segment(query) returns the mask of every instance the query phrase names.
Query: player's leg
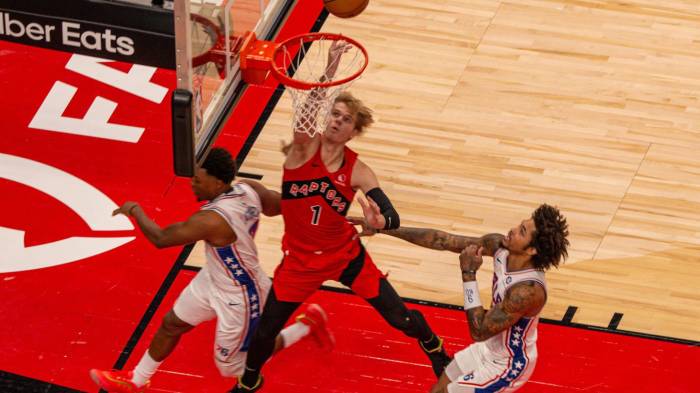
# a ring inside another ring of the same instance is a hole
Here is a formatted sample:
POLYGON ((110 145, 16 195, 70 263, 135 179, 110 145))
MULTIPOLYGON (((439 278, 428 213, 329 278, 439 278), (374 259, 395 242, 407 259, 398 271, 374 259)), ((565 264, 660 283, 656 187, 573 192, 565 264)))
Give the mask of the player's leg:
POLYGON ((445 369, 438 382, 432 389, 430 393, 472 393, 479 391, 510 393, 517 391, 527 378, 527 370, 519 370, 517 362, 513 363, 507 358, 494 358, 484 343, 475 343, 456 353, 454 358, 445 369))
POLYGON ((335 345, 335 338, 331 331, 327 328, 327 316, 322 307, 316 304, 309 304, 306 308, 303 313, 297 316, 296 323, 284 329, 278 338, 282 339, 284 347, 288 347, 302 338, 309 335, 320 348, 325 351, 331 351, 335 345))
POLYGON ((430 393, 447 393, 447 387, 451 381, 450 381, 445 372, 443 372, 440 376, 437 382, 431 389, 430 393))
MULTIPOLYGON (((170 355, 175 348, 182 335, 195 327, 179 318, 173 308, 164 317, 160 326, 153 338, 149 347, 148 354, 155 362, 161 362, 170 355)), ((212 318, 208 317, 207 320, 212 318)))
MULTIPOLYGON (((214 348, 214 357, 217 367, 222 375, 228 377, 237 377, 243 374, 248 351, 253 335, 262 315, 260 304, 265 304, 271 288, 271 281, 264 276, 253 285, 244 287, 237 291, 218 292, 213 305, 217 314, 217 324, 214 348)), ((307 307, 306 311, 297 318, 297 322, 283 329, 275 339, 273 353, 293 345, 311 333, 319 341, 317 337, 321 336, 319 326, 325 326, 325 312, 317 305, 312 304, 307 307), (315 323, 319 318, 324 321, 315 323)))
POLYGON ((290 345, 299 339, 300 332, 287 331, 277 338, 286 322, 299 306, 303 302, 318 289, 326 277, 322 275, 313 274, 304 269, 305 263, 287 252, 282 262, 275 271, 273 287, 265 303, 263 314, 254 334, 248 353, 244 374, 231 392, 252 392, 258 389, 262 382, 261 369, 265 362, 272 354, 275 349, 290 345))
POLYGON ((385 277, 378 269, 365 249, 361 246, 360 253, 348 265, 341 275, 339 281, 367 300, 382 316, 391 326, 402 331, 407 336, 418 339, 421 348, 429 358, 436 376, 440 376, 444 368, 450 360, 443 347, 441 338, 434 334, 424 317, 418 310, 408 310, 403 301, 385 277))
POLYGON ((139 392, 145 390, 151 377, 157 370, 160 365, 175 348, 181 336, 200 323, 214 318, 216 314, 209 301, 210 295, 209 284, 205 276, 200 272, 183 291, 178 298, 172 310, 165 315, 158 330, 154 336, 148 348, 133 371, 105 370, 91 369, 90 375, 94 382, 104 389, 113 392, 139 392))
MULTIPOLYGON (((325 323, 327 319, 325 312, 319 305, 311 304, 306 307, 305 311, 296 318, 296 322, 286 327, 279 333, 275 339, 273 354, 281 350, 289 347, 293 345, 309 335, 311 335, 321 348, 325 348, 323 340, 327 341, 330 334, 325 327, 325 323)), ((271 289, 271 282, 266 276, 260 284, 263 302, 266 301, 271 289)))
POLYGON ((434 372, 436 376, 440 376, 451 359, 447 354, 444 348, 442 339, 434 333, 420 311, 413 309, 407 309, 403 301, 396 292, 386 278, 381 278, 379 285, 380 288, 378 296, 367 300, 384 318, 391 326, 400 330, 405 334, 410 337, 418 339, 419 346, 428 357, 434 372))
POLYGON ((277 338, 286 322, 299 306, 302 302, 288 302, 278 300, 274 288, 270 292, 265 304, 263 313, 253 334, 248 353, 244 372, 238 383, 232 392, 252 392, 257 390, 262 383, 261 368, 273 353, 277 344, 278 347, 283 344, 279 342, 277 338))

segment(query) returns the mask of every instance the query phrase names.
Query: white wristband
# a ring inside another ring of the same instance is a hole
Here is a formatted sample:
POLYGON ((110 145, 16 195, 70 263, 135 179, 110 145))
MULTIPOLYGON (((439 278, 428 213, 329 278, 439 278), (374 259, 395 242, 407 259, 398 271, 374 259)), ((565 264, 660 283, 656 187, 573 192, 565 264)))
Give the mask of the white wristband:
POLYGON ((477 307, 481 307, 482 305, 479 293, 477 281, 469 281, 463 282, 464 296, 464 311, 477 307))

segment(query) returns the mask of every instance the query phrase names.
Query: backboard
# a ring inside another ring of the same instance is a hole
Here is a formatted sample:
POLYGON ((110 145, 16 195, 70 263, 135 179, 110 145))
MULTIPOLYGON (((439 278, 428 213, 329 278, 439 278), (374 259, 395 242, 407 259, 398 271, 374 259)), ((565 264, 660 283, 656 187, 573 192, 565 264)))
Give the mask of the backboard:
POLYGON ((175 21, 177 90, 173 93, 172 106, 173 146, 175 174, 179 176, 192 176, 196 165, 202 161, 225 122, 228 114, 242 93, 244 85, 241 80, 238 55, 244 33, 250 31, 265 40, 273 40, 280 26, 296 0, 184 0, 174 2, 174 15, 175 21))

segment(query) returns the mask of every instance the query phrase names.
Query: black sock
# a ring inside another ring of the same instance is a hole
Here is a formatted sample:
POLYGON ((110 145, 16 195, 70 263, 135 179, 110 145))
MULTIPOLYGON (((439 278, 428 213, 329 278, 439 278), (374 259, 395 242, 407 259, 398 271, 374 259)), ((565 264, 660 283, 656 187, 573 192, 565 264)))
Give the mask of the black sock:
POLYGON ((253 387, 257 384, 260 374, 260 370, 253 370, 246 367, 245 371, 242 377, 241 378, 241 382, 244 386, 249 387, 253 387))
POLYGON ((423 345, 426 350, 430 351, 439 347, 440 345, 440 341, 438 336, 434 334, 432 334, 429 340, 421 340, 421 341, 423 345))

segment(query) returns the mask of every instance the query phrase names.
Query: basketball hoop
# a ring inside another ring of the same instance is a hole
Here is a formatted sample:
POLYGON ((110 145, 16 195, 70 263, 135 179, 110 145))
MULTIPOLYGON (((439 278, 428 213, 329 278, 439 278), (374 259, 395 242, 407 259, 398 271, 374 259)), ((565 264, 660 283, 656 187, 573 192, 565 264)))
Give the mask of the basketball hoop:
POLYGON ((200 53, 194 55, 192 59, 192 66, 196 68, 212 62, 215 66, 222 80, 227 76, 225 70, 228 53, 236 53, 242 41, 240 37, 233 36, 227 37, 219 26, 206 17, 196 14, 189 14, 193 24, 193 35, 197 34, 199 30, 208 36, 208 40, 198 39, 206 43, 200 48, 200 53), (228 41, 228 49, 227 46, 227 39, 228 41))
POLYGON ((358 78, 366 68, 368 63, 368 55, 366 49, 357 41, 339 34, 327 33, 311 33, 294 36, 280 43, 257 40, 251 32, 245 39, 241 50, 240 63, 244 82, 255 84, 263 84, 269 72, 281 83, 286 86, 292 97, 294 112, 293 121, 294 131, 306 133, 312 137, 325 130, 335 98, 358 78), (332 48, 338 56, 329 55, 332 48))

